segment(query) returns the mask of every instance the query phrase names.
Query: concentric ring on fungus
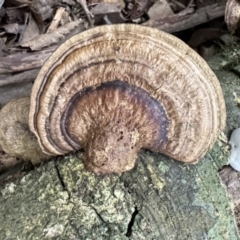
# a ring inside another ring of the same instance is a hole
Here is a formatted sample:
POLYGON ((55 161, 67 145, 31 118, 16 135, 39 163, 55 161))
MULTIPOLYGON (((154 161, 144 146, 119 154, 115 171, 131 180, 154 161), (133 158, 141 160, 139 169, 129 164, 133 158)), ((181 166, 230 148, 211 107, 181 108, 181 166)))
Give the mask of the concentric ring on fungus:
POLYGON ((156 152, 161 152, 177 160, 188 163, 196 163, 212 147, 220 132, 225 127, 226 113, 224 99, 220 85, 216 77, 207 64, 201 57, 180 40, 173 36, 158 30, 137 25, 120 24, 102 26, 91 29, 77 35, 68 40, 57 49, 46 62, 40 71, 34 84, 31 97, 30 118, 30 128, 35 133, 44 152, 51 155, 65 154, 80 149, 84 149, 84 163, 87 168, 96 173, 119 173, 132 169, 135 163, 139 149, 144 148, 156 152))

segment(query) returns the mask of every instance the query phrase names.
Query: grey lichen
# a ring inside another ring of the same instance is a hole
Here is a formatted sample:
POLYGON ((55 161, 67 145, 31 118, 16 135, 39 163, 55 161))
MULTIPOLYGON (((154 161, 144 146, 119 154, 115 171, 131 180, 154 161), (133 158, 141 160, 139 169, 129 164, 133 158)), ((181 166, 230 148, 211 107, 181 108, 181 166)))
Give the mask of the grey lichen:
POLYGON ((0 233, 1 239, 11 240, 12 239, 30 239, 34 240, 39 239, 54 239, 54 238, 62 235, 67 225, 67 221, 74 205, 69 200, 69 196, 59 183, 59 179, 53 163, 50 164, 38 169, 31 173, 26 175, 15 183, 6 184, 5 188, 1 189, 0 205, 1 216, 0 233))

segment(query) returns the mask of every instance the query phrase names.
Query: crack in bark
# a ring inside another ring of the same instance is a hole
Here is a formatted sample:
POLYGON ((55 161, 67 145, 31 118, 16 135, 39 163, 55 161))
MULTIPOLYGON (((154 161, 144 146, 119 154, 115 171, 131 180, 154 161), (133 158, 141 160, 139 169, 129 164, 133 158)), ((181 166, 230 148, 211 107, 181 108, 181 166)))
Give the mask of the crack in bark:
POLYGON ((131 220, 130 221, 128 225, 126 236, 127 237, 131 237, 132 233, 132 228, 134 224, 135 220, 136 217, 139 212, 139 210, 136 205, 134 208, 135 209, 133 213, 132 214, 131 220))
POLYGON ((67 187, 66 183, 64 182, 64 178, 61 173, 59 169, 58 164, 55 160, 54 162, 54 166, 56 170, 57 176, 58 176, 59 182, 62 188, 62 190, 67 192, 68 196, 68 201, 71 202, 70 200, 71 198, 71 193, 67 187))
POLYGON ((106 222, 102 217, 100 213, 98 212, 96 208, 95 208, 91 205, 89 205, 94 211, 99 218, 103 223, 107 223, 106 222))

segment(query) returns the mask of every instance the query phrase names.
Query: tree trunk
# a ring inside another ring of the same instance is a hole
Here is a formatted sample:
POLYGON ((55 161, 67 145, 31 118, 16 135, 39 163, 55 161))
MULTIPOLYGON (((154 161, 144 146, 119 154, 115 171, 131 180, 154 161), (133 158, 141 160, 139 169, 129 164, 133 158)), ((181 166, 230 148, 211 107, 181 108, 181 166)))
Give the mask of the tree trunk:
POLYGON ((102 240, 125 239, 190 240, 210 239, 215 240, 234 240, 240 239, 238 233, 231 200, 222 184, 218 175, 218 170, 228 163, 229 148, 225 140, 233 129, 240 126, 240 113, 239 109, 240 89, 240 80, 237 75, 230 71, 222 70, 221 64, 227 61, 219 56, 212 59, 209 63, 221 82, 222 87, 225 95, 227 107, 227 125, 225 131, 221 135, 211 151, 196 165, 188 165, 177 162, 162 155, 142 150, 135 168, 119 177, 115 175, 97 176, 85 170, 81 160, 81 153, 50 161, 32 171, 27 173, 22 173, 20 177, 1 185, 0 206, 0 233, 1 239, 11 240, 20 239, 26 240, 49 239, 67 240, 65 239, 102 240))

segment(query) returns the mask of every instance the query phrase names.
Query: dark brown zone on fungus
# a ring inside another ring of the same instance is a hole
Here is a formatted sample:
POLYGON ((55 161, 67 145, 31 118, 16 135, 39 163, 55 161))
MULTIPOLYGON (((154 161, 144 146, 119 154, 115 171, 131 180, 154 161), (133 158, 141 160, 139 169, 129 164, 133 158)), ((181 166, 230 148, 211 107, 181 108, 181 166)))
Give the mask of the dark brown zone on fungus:
MULTIPOLYGON (((68 61, 69 55, 71 58, 71 56, 75 51, 79 51, 79 45, 82 45, 82 47, 86 47, 87 45, 82 44, 87 42, 89 46, 93 42, 91 41, 96 40, 96 39, 105 35, 105 33, 99 33, 92 35, 91 38, 90 38, 79 41, 74 45, 73 45, 67 49, 61 57, 61 58, 57 59, 47 71, 41 83, 37 97, 35 112, 34 117, 35 121, 34 122, 34 128, 38 131, 37 124, 36 126, 37 120, 37 114, 36 114, 39 110, 39 104, 43 93, 43 89, 45 88, 49 81, 49 79, 53 73, 56 68, 63 62, 68 61)), ((76 71, 80 71, 94 65, 100 64, 103 62, 94 62, 90 64, 82 67, 76 71)), ((146 41, 146 44, 150 46, 150 45, 154 45, 153 43, 157 44, 157 41, 154 41, 154 39, 150 39, 153 41, 146 41)), ((121 61, 124 62, 128 62, 132 64, 141 64, 137 62, 127 61, 124 59, 117 58, 121 61)), ((105 61, 103 63, 116 61, 116 59, 110 59, 105 61)), ((113 49, 114 51, 119 51, 121 47, 117 46, 118 49, 116 50, 116 46, 113 49)), ((99 43, 104 42, 106 41, 101 40, 97 42, 99 43)), ((72 73, 68 78, 72 76, 75 72, 72 73)), ((109 43, 110 42, 114 39, 109 39, 109 43)), ((147 65, 143 65, 148 68, 150 67, 147 65)), ((128 32, 131 36, 133 33, 128 32)), ((55 50, 56 52, 61 45, 55 50)), ((127 39, 123 37, 122 40, 123 40, 127 39)), ((117 35, 120 32, 116 32, 117 35)), ((63 83, 59 85, 65 84, 63 83)), ((50 138, 49 141, 51 141, 50 138)))
POLYGON ((99 86, 86 88, 74 95, 69 102, 67 107, 61 118, 61 131, 67 142, 77 151, 82 146, 85 150, 85 164, 91 171, 104 173, 113 172, 119 173, 127 170, 128 166, 134 165, 137 153, 142 147, 157 152, 161 151, 168 142, 167 136, 169 123, 164 107, 147 92, 139 87, 117 80, 103 83, 99 86))
MULTIPOLYGON (((101 64, 107 64, 116 62, 116 59, 109 59, 107 60, 99 62, 100 61, 98 61, 90 63, 79 68, 75 71, 72 71, 69 75, 65 80, 65 81, 60 84, 58 88, 58 92, 60 92, 61 89, 64 88, 65 83, 67 83, 69 79, 71 79, 74 74, 78 74, 80 75, 82 71, 91 67, 94 66, 101 64)), ((51 128, 50 131, 46 131, 46 135, 48 139, 48 140, 54 147, 60 151, 66 152, 68 150, 62 149, 64 148, 60 149, 59 147, 52 138, 51 135, 51 128)), ((51 107, 49 116, 46 120, 45 124, 46 126, 50 126, 51 125, 50 123, 52 116, 51 108, 52 109, 56 108, 55 107, 55 103, 58 99, 58 96, 54 96, 56 97, 52 99, 53 102, 52 107, 51 107)), ((119 58, 118 60, 122 62, 126 62, 130 64, 132 64, 143 65, 146 69, 150 68, 150 67, 144 64, 140 63, 136 61, 134 62, 119 58)), ((69 137, 66 137, 66 140, 70 143, 70 142, 73 144, 70 144, 72 147, 77 150, 78 149, 82 147, 78 144, 79 143, 74 142, 70 139, 67 139, 69 137)), ((54 69, 51 69, 52 72, 48 77, 51 79, 54 74, 54 69)), ((44 152, 50 154, 52 153, 50 152, 49 152, 47 148, 44 148, 44 152)), ((38 133, 38 127, 37 129, 36 122, 38 121, 34 121, 35 123, 35 128, 38 133)), ((38 95, 38 98, 41 98, 41 94, 43 94, 43 91, 40 92, 42 93, 38 95)), ((82 90, 83 92, 86 90, 82 90)), ((42 145, 43 146, 44 146, 43 142, 42 145)), ((92 85, 90 88, 93 87, 92 85)), ((35 117, 37 118, 36 114, 35 117)), ((77 48, 76 51, 78 50, 77 48)), ((42 89, 42 84, 41 87, 42 89)))

